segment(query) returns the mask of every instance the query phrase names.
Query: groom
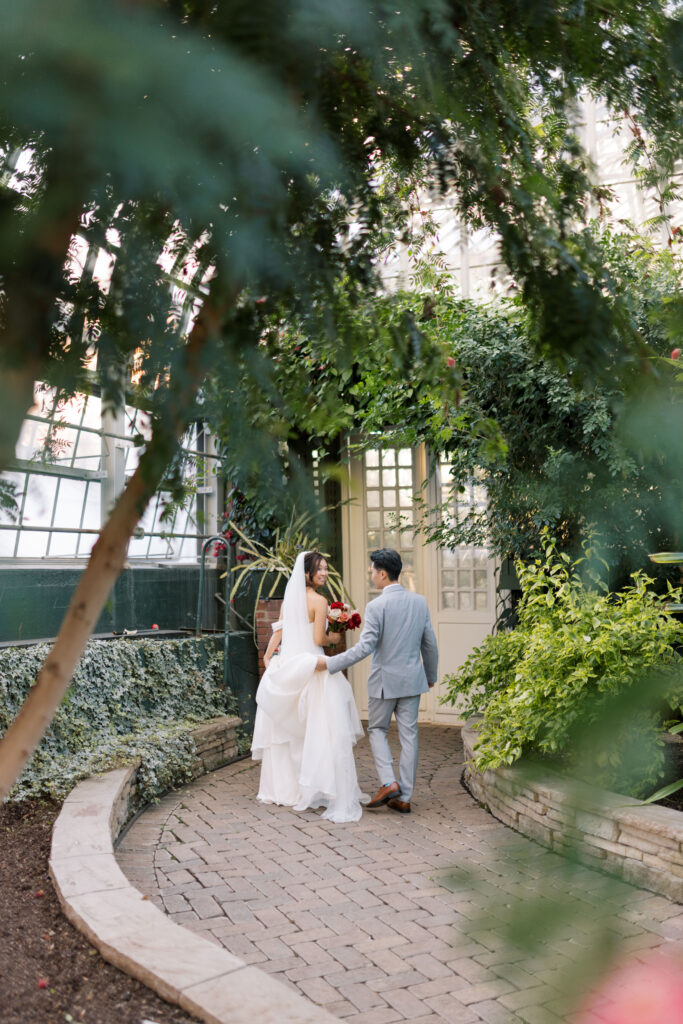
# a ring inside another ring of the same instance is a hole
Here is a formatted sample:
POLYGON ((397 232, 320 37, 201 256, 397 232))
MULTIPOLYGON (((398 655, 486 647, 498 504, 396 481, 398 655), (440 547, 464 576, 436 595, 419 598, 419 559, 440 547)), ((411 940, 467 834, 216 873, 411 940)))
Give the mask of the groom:
POLYGON ((368 727, 370 743, 381 785, 376 795, 367 806, 375 809, 385 804, 400 813, 408 813, 417 772, 418 738, 417 722, 420 696, 435 684, 437 677, 437 645, 425 598, 402 587, 397 581, 403 565, 400 556, 394 549, 384 548, 370 553, 372 584, 382 593, 366 606, 364 629, 357 644, 345 652, 329 657, 318 657, 317 669, 339 672, 373 654, 368 682, 369 706, 368 727), (396 719, 401 747, 399 781, 395 779, 392 756, 386 736, 393 713, 396 719))

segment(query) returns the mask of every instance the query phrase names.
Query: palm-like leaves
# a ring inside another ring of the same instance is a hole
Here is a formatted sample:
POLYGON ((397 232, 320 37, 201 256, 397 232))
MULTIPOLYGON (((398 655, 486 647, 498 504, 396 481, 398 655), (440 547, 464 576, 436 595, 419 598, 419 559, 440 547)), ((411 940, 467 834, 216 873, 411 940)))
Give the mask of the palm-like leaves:
MULTIPOLYGON (((272 599, 281 581, 289 581, 297 556, 303 551, 320 550, 320 540, 306 531, 315 516, 311 513, 304 513, 297 516, 294 511, 286 528, 275 531, 273 544, 269 547, 247 537, 232 520, 227 525, 240 539, 241 551, 251 559, 247 564, 235 566, 230 571, 236 575, 230 593, 231 602, 253 572, 261 575, 257 589, 254 610, 263 596, 272 599), (270 585, 268 592, 263 594, 269 581, 270 585)), ((329 570, 327 587, 334 600, 346 600, 355 607, 352 599, 344 585, 339 571, 331 564, 329 553, 320 551, 328 563, 329 570)))

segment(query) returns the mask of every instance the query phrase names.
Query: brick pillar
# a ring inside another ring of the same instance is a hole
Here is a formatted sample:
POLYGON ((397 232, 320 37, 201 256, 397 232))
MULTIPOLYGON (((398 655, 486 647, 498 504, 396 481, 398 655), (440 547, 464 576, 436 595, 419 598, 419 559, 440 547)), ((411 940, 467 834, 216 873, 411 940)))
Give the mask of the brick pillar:
POLYGON ((259 600, 255 615, 259 677, 263 674, 265 669, 263 658, 266 649, 272 635, 272 625, 280 619, 283 600, 273 598, 267 600, 263 599, 259 600))

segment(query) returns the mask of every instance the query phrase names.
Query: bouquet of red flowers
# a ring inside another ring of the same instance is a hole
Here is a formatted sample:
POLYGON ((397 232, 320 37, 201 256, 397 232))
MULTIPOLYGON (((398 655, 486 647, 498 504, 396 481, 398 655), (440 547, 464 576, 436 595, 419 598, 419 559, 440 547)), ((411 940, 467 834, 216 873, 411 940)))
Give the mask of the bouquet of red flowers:
POLYGON ((352 611, 349 605, 339 601, 335 601, 330 604, 328 616, 328 631, 340 633, 355 629, 361 624, 361 615, 356 611, 352 611))

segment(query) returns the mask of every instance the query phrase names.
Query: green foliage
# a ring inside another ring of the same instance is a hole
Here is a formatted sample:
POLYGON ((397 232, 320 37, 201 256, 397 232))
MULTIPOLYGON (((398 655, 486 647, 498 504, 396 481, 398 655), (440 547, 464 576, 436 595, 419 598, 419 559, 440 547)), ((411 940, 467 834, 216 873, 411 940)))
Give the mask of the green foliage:
POLYGON ((671 361, 661 358, 671 347, 666 320, 671 302, 680 293, 681 259, 676 247, 659 253, 644 239, 629 233, 620 235, 594 229, 605 269, 628 314, 629 331, 638 335, 649 358, 632 365, 626 358, 627 342, 615 334, 600 379, 591 380, 572 356, 560 360, 538 356, 531 320, 518 298, 478 305, 455 298, 451 284, 433 267, 423 267, 421 291, 355 297, 341 285, 336 296, 335 323, 350 336, 348 348, 326 333, 326 306, 303 309, 294 317, 274 308, 263 334, 260 351, 268 365, 266 386, 256 384, 245 357, 232 380, 213 379, 207 391, 207 410, 225 439, 227 476, 237 470, 233 437, 223 435, 224 410, 238 399, 251 448, 239 461, 252 486, 249 494, 266 493, 273 508, 286 492, 278 483, 304 471, 295 454, 306 442, 323 454, 332 451, 338 435, 360 435, 369 444, 424 445, 450 463, 454 496, 475 477, 487 488, 488 508, 453 516, 453 499, 439 517, 425 499, 422 527, 428 538, 450 547, 463 543, 487 544, 498 556, 530 557, 540 550, 540 530, 548 525, 568 552, 577 555, 586 533, 597 531, 615 588, 647 563, 647 552, 669 547, 676 532, 683 497, 680 446, 681 406, 669 382, 671 361), (253 438, 278 439, 279 461, 273 462, 253 438))
MULTIPOLYGON (((107 770, 142 758, 139 773, 140 798, 144 801, 152 800, 173 786, 187 780, 196 752, 188 731, 191 726, 210 717, 235 711, 233 697, 222 688, 222 656, 207 642, 190 639, 162 641, 148 640, 90 641, 64 700, 60 705, 43 740, 10 795, 15 801, 45 796, 62 799, 77 782, 95 772, 107 770)), ((42 644, 26 648, 8 648, 0 652, 0 735, 10 725, 32 685, 50 647, 42 644)))
MULTIPOLYGON (((481 769, 509 764, 530 753, 559 757, 570 771, 610 789, 642 796, 660 778, 665 756, 657 735, 666 719, 683 704, 683 657, 674 649, 683 637, 681 625, 665 609, 665 600, 648 590, 651 579, 635 572, 631 584, 616 596, 580 574, 579 562, 572 562, 545 533, 544 556, 528 564, 516 562, 523 593, 516 629, 487 637, 482 646, 474 650, 458 673, 448 677, 447 703, 464 700, 463 717, 482 714, 474 763, 481 769)), ((680 590, 669 589, 669 599, 680 599, 680 590)))
MULTIPOLYGON (((469 418, 454 422, 450 436, 436 435, 431 447, 443 453, 450 464, 455 493, 476 475, 488 492, 488 509, 457 519, 449 514, 425 524, 427 536, 450 546, 460 543, 486 543, 500 556, 530 557, 540 551, 540 532, 547 525, 570 553, 579 554, 581 541, 589 532, 597 532, 616 587, 635 569, 645 567, 648 552, 670 547, 677 530, 681 504, 680 445, 681 408, 666 381, 656 374, 624 373, 620 361, 623 350, 615 340, 611 375, 592 381, 579 375, 576 363, 569 358, 563 367, 535 355, 526 314, 513 302, 492 307, 452 304, 441 320, 449 349, 462 371, 465 410, 471 409, 469 418), (470 427, 475 418, 495 421, 505 444, 505 458, 491 451, 488 438, 470 427)), ((642 263, 621 286, 629 297, 632 321, 653 356, 662 355, 668 343, 653 314, 662 309, 665 296, 679 290, 669 253, 642 263)), ((627 261, 628 240, 608 239, 605 248, 621 246, 619 271, 627 261)))
MULTIPOLYGON (((591 233, 580 228, 595 191, 569 112, 582 90, 603 99, 650 140, 647 159, 665 176, 681 152, 682 122, 677 86, 682 51, 679 13, 658 0, 635 0, 616 6, 520 0, 484 5, 421 0, 394 11, 385 5, 313 3, 168 1, 151 6, 68 0, 54 25, 48 0, 2 1, 2 97, 0 101, 0 266, 8 326, 2 365, 26 368, 67 391, 88 390, 93 354, 105 403, 121 407, 128 360, 141 349, 140 400, 150 406, 154 431, 172 437, 197 411, 183 386, 185 341, 193 310, 207 294, 218 313, 204 352, 202 367, 232 380, 241 366, 268 389, 269 359, 259 346, 274 308, 290 319, 306 308, 317 311, 339 348, 350 350, 350 333, 337 314, 336 285, 355 295, 372 293, 378 285, 378 257, 402 240, 411 245, 421 192, 448 193, 454 210, 469 225, 493 230, 531 316, 531 333, 537 350, 570 353, 599 376, 617 324, 630 358, 640 349, 591 233), (65 261, 69 235, 77 230, 94 256, 100 247, 115 266, 111 285, 99 279, 89 256, 82 271, 65 261)), ((247 437, 242 429, 243 388, 234 386, 221 418, 221 435, 233 445, 237 463, 278 451, 269 423, 247 437)), ((10 408, 0 425, 0 460, 9 461, 23 410, 9 387, 10 408)), ((323 407, 310 403, 308 433, 346 415, 343 399, 323 407)), ((160 449, 160 462, 174 454, 171 441, 160 449)), ((407 325, 409 337, 419 346, 420 332, 407 325)))

